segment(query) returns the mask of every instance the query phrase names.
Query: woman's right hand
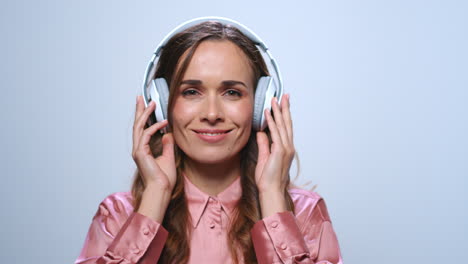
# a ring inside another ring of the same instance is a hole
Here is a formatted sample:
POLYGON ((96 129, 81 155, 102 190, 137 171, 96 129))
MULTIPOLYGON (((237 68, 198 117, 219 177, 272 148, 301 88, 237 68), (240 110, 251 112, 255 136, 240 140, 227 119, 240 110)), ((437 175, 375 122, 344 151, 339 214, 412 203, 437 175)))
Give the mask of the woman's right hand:
POLYGON ((151 113, 154 112, 155 106, 155 102, 153 101, 145 108, 142 96, 140 94, 137 99, 134 125, 133 128, 133 143, 132 156, 138 168, 139 172, 142 176, 144 180, 146 188, 152 186, 164 191, 171 193, 176 183, 176 171, 174 153, 174 140, 172 134, 168 133, 163 136, 162 141, 163 148, 162 151, 162 155, 156 158, 153 157, 149 144, 150 139, 153 134, 167 125, 169 121, 165 120, 156 123, 145 129, 143 129, 151 113))

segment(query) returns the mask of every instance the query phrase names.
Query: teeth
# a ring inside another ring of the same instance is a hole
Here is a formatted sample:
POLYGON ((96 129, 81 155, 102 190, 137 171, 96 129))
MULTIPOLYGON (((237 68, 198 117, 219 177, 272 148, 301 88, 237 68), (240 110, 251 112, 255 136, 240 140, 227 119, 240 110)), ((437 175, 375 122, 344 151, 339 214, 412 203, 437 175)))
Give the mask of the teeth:
POLYGON ((225 133, 199 133, 199 134, 212 136, 224 134, 225 133))

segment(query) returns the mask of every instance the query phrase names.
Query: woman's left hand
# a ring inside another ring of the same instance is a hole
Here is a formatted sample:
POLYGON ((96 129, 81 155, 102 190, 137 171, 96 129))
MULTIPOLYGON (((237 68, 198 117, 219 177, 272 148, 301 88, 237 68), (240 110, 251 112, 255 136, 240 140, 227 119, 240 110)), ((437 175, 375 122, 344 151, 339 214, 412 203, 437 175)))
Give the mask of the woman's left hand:
POLYGON ((275 98, 272 99, 272 108, 275 119, 274 120, 269 110, 265 110, 266 117, 272 140, 271 149, 269 143, 268 138, 265 132, 257 132, 257 141, 259 153, 255 174, 256 183, 259 191, 260 201, 262 208, 262 213, 263 217, 270 215, 276 211, 286 211, 286 206, 284 196, 284 191, 288 182, 291 164, 295 154, 295 150, 293 140, 292 121, 290 111, 289 94, 285 94, 282 98, 280 106, 275 98))

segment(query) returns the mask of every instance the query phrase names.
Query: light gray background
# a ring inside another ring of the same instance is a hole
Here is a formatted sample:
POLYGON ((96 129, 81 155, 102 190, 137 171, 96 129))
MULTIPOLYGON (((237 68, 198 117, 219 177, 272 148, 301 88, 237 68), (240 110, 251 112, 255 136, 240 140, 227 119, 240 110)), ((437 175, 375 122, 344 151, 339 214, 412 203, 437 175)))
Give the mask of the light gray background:
POLYGON ((282 70, 286 89, 291 95, 296 144, 301 160, 301 183, 311 179, 327 203, 346 263, 463 263, 468 249, 467 210, 468 142, 467 138, 468 60, 468 5, 466 1, 287 1, 160 1, 17 1, 3 1, 0 9, 1 47, 1 201, 0 247, 2 263, 73 263, 81 250, 88 227, 100 201, 112 192, 128 190, 135 166, 131 157, 131 135, 135 97, 139 92, 144 71, 152 52, 163 36, 179 23, 198 16, 213 15, 230 17, 250 27, 269 45, 282 70))

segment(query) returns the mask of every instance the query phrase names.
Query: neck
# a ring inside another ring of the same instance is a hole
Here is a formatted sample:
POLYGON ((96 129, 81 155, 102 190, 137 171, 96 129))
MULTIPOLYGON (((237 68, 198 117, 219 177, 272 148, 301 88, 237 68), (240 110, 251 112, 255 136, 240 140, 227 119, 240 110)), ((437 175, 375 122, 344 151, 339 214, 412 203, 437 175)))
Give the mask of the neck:
POLYGON ((184 173, 197 188, 210 195, 216 195, 224 190, 241 175, 240 162, 240 154, 234 158, 234 159, 215 164, 203 164, 187 158, 185 161, 185 166, 184 173))

